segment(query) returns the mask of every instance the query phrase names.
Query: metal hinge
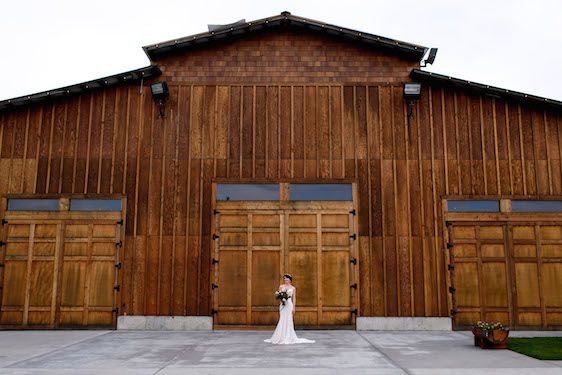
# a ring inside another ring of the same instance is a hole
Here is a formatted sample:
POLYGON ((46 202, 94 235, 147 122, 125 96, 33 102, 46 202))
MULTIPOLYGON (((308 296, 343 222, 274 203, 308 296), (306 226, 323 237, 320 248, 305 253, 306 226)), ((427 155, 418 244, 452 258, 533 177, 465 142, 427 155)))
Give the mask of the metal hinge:
POLYGON ((451 227, 452 226, 452 222, 450 221, 446 221, 445 223, 446 227, 451 227))
POLYGON ((452 248, 453 250, 454 245, 453 243, 447 243, 447 249, 451 250, 452 248))
POLYGON ((216 234, 213 234, 212 236, 212 240, 215 240, 220 238, 220 236, 216 234))
POLYGON ((0 268, 4 267, 5 265, 4 264, 0 264, 0 268))
POLYGON ((120 269, 121 269, 122 265, 120 262, 118 264, 117 262, 114 266, 115 268, 120 269))
POLYGON ((214 265, 219 263, 219 260, 218 260, 214 258, 212 260, 212 264, 214 265))
POLYGON ((353 209, 348 212, 354 216, 356 215, 356 209, 353 209))
POLYGON ((211 286, 213 290, 219 287, 218 286, 218 285, 214 283, 212 283, 211 286))
POLYGON ((350 287, 354 289, 357 289, 358 285, 357 283, 353 283, 355 284, 351 284, 350 287))
POLYGON ((123 225, 124 222, 123 219, 121 219, 116 222, 118 225, 123 225))
POLYGON ((117 285, 112 288, 116 291, 120 291, 120 285, 117 285))
POLYGON ((116 242, 115 241, 115 246, 121 248, 123 246, 123 242, 120 240, 116 242))
POLYGON ((358 313, 358 309, 356 308, 354 309, 352 309, 351 312, 352 314, 357 315, 358 313))
POLYGON ((350 239, 355 240, 357 239, 357 234, 353 233, 355 234, 349 236, 350 239))
POLYGON ((457 314, 458 310, 456 309, 451 309, 450 311, 450 315, 454 315, 457 314))
POLYGON ((6 219, 2 219, 1 224, 2 222, 2 225, 8 224, 8 221, 6 219))
POLYGON ((220 211, 216 209, 214 209, 213 212, 214 215, 216 215, 220 213, 220 211))
POLYGON ((116 308, 112 309, 112 312, 118 314, 119 312, 119 308, 116 308))
POLYGON ((0 241, 0 247, 5 246, 6 246, 6 242, 2 241, 0 241))
POLYGON ((448 267, 447 267, 449 271, 453 271, 455 268, 454 264, 448 264, 448 267))
POLYGON ((350 261, 350 263, 354 264, 352 265, 357 265, 357 259, 355 258, 351 258, 350 261))
POLYGON ((211 312, 213 315, 218 313, 218 311, 217 310, 213 308, 212 310, 211 308, 211 312))
POLYGON ((454 294, 456 292, 456 288, 452 287, 449 287, 449 293, 454 294))

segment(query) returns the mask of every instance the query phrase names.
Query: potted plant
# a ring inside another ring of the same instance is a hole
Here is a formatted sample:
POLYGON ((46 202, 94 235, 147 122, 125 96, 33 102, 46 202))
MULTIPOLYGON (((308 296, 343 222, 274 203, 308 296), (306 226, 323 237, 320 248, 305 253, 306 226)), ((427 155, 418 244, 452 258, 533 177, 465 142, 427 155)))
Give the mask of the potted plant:
POLYGON ((483 349, 503 349, 507 348, 507 338, 509 334, 509 327, 505 327, 499 322, 493 322, 479 321, 474 324, 472 331, 474 335, 474 345, 479 346, 483 349))

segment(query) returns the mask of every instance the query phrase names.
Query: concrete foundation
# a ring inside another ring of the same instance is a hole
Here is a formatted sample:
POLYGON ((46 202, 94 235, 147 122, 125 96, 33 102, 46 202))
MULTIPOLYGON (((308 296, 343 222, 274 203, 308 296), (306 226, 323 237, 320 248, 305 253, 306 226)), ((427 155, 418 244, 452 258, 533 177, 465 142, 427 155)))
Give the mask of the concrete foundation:
POLYGON ((151 330, 174 331, 209 331, 213 329, 213 321, 212 317, 202 316, 118 316, 117 329, 120 330, 151 330))
POLYGON ((398 331, 452 331, 452 323, 451 318, 445 317, 358 317, 356 321, 356 330, 360 331, 371 330, 385 331, 389 330, 398 331))

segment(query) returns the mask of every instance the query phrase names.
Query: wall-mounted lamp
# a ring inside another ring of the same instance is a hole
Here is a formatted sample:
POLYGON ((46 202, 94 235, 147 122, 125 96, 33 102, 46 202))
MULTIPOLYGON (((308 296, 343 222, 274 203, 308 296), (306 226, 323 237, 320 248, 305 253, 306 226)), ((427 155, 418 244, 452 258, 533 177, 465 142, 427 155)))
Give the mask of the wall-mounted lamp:
POLYGON ((404 98, 407 102, 408 108, 407 114, 408 122, 412 116, 413 118, 413 112, 414 102, 420 99, 421 95, 421 84, 417 83, 406 83, 404 86, 404 98))
POLYGON ((159 118, 165 118, 165 102, 169 95, 169 91, 166 81, 161 81, 163 82, 158 82, 151 84, 151 91, 154 101, 158 104, 159 108, 159 118))

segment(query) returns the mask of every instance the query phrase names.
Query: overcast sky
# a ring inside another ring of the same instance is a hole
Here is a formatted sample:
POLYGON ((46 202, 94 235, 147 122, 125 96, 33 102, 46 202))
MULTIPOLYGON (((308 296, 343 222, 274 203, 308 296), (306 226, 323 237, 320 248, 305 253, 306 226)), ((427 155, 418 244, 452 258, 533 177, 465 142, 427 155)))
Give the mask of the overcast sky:
POLYGON ((302 0, 298 1, 268 0, 253 1, 247 0, 180 1, 172 0, 91 0, 87 1, 67 0, 0 0, 0 100, 51 89, 146 66, 149 62, 141 46, 205 31, 208 23, 228 23, 244 18, 248 21, 275 15, 286 9, 294 14, 346 27, 439 49, 436 61, 428 70, 474 81, 551 98, 562 100, 562 0, 472 0, 468 1, 438 0, 411 1, 401 0, 302 0))

